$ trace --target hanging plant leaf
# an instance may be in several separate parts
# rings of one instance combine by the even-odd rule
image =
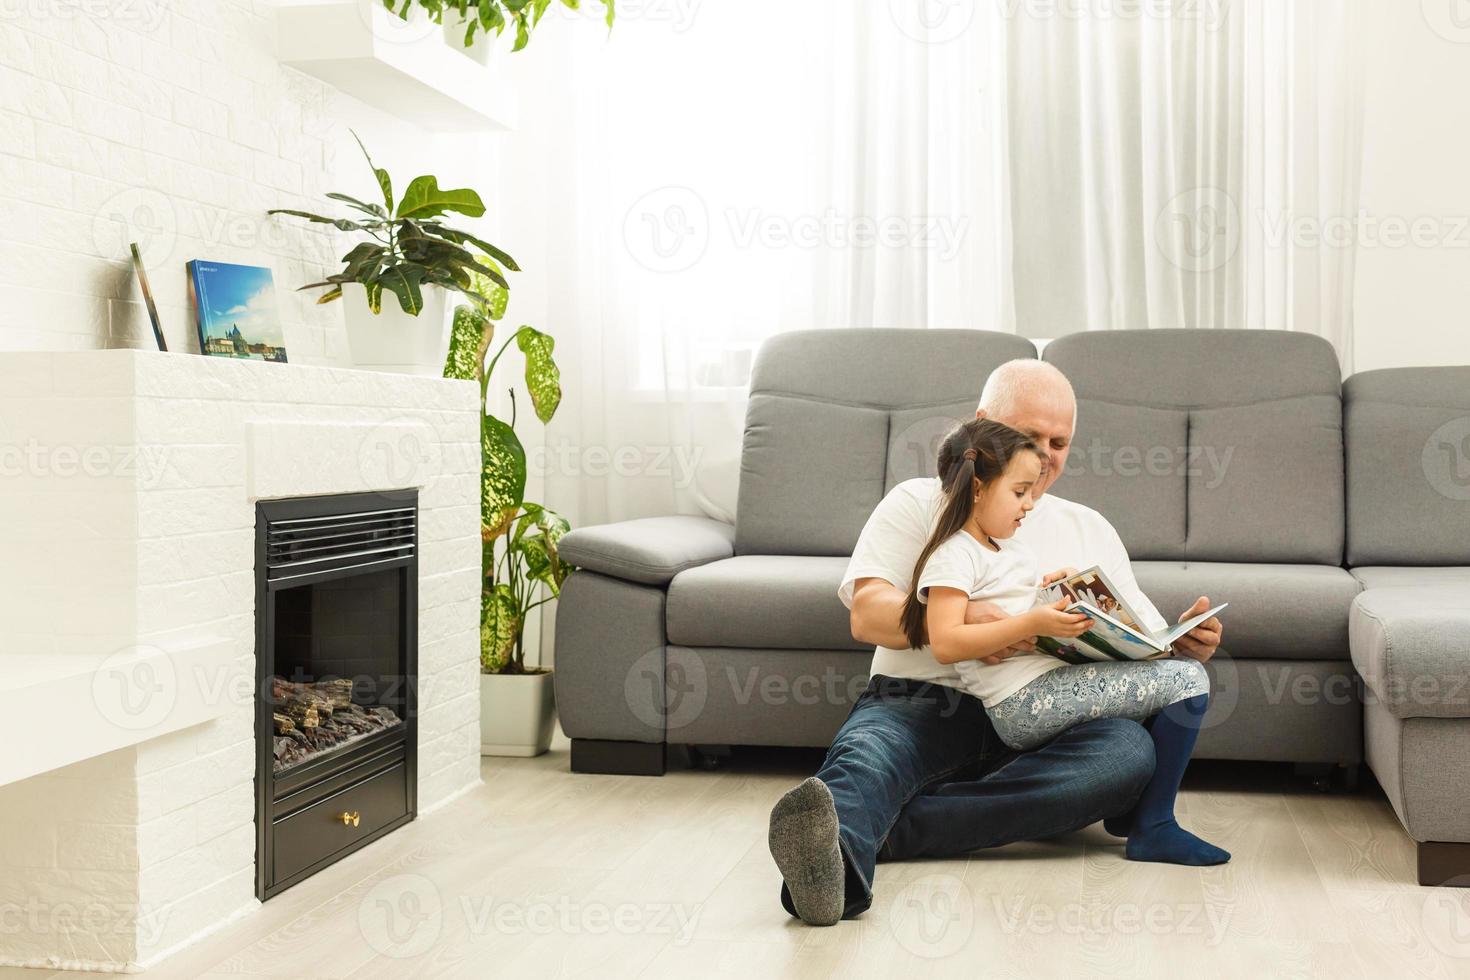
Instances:
[[[538,419],[545,424],[553,417],[561,398],[559,369],[552,357],[555,342],[552,337],[527,325],[520,328],[516,335],[517,346],[525,356],[526,364],[525,379]]]
[[[472,189],[440,189],[437,184],[437,178],[431,175],[415,177],[405,191],[396,213],[396,218],[426,218],[452,211],[471,217],[479,217],[484,214],[485,208],[480,196]]]
[[[481,644],[481,660],[482,670],[487,673],[502,673],[511,662],[514,651],[515,639],[520,627],[520,615],[514,592],[507,583],[499,583],[484,593],[482,605]]]
[[[482,435],[482,535],[487,541],[505,534],[519,510],[524,497],[527,474],[526,458],[524,448],[511,426],[493,416],[487,415],[483,418]]]
[[[456,308],[453,315],[449,348],[444,371],[444,377],[465,380],[480,380],[486,351],[493,336],[494,326],[482,310],[476,307],[461,305]]]

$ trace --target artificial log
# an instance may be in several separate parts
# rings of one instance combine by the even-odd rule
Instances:
[[[283,735],[295,729],[295,722],[289,717],[277,712],[273,712],[273,721],[274,731],[276,735]]]

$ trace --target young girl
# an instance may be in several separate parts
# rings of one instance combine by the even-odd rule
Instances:
[[[946,438],[938,454],[942,496],[937,523],[919,557],[901,619],[912,647],[927,645],[938,662],[955,665],[970,692],[981,700],[1001,740],[1018,751],[1037,747],[1071,726],[1096,718],[1124,718],[1147,722],[1155,746],[1155,772],[1131,814],[1107,823],[1108,830],[1127,837],[1126,856],[1133,860],[1209,866],[1229,861],[1230,854],[1181,829],[1174,818],[1174,801],[1208,702],[1208,679],[1200,662],[1183,658],[1071,665],[1042,652],[986,661],[1015,643],[1034,636],[1076,637],[1092,624],[1084,614],[1064,612],[1069,600],[1037,605],[1042,580],[1033,554],[1012,538],[1035,503],[1031,492],[1041,473],[1045,456],[1024,434],[994,421],[978,419],[963,424]],[[1009,614],[1009,618],[986,624],[965,624],[967,602],[985,598]]]

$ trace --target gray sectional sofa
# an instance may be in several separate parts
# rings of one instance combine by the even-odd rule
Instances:
[[[1319,337],[1280,331],[1151,330],[1078,333],[1047,344],[1043,356],[1067,374],[1078,396],[1078,427],[1067,471],[1050,492],[1095,507],[1111,521],[1128,547],[1140,586],[1170,619],[1201,594],[1229,603],[1223,648],[1209,664],[1215,693],[1197,756],[1355,767],[1366,759],[1420,850],[1420,880],[1438,885],[1470,871],[1470,571],[1470,367],[1375,370],[1342,381],[1334,349]],[[983,379],[999,362],[1038,353],[1024,338],[982,331],[848,330],[791,332],[766,342],[753,369],[735,525],[684,515],[578,529],[563,541],[563,555],[580,568],[566,581],[557,612],[556,693],[575,771],[662,773],[668,746],[827,745],[865,682],[872,649],[853,640],[836,590],[857,535],[881,496],[902,480],[933,474],[937,442],[956,421],[972,416]]]

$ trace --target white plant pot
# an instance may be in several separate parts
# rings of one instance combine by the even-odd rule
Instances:
[[[455,51],[482,65],[488,65],[495,35],[482,29],[476,31],[474,42],[469,48],[463,44],[468,24],[456,11],[445,11],[443,18],[443,26],[446,43]]]
[[[554,729],[554,700],[553,673],[549,670],[540,674],[512,675],[481,674],[481,755],[527,757],[540,755],[549,749]]]
[[[387,290],[383,292],[380,313],[374,314],[368,305],[364,286],[355,283],[343,285],[343,298],[348,345],[354,366],[370,370],[442,377],[449,344],[451,323],[447,292],[439,287],[427,287],[422,290],[424,306],[416,317],[403,312],[396,296]]]

